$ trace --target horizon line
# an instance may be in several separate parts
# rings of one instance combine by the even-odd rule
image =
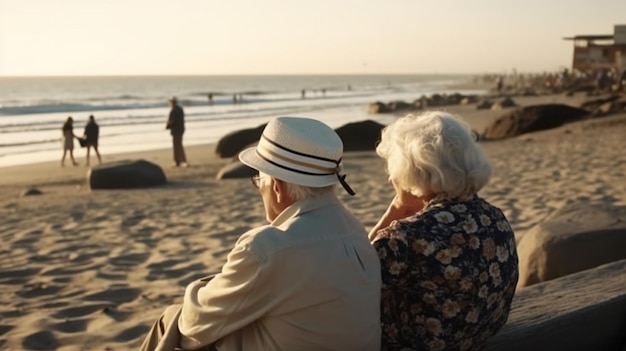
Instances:
[[[72,74],[64,75],[0,75],[0,79],[5,78],[84,78],[88,77],[93,78],[105,78],[109,77],[113,78],[130,77],[221,77],[250,76],[377,76],[384,75],[391,76],[414,75],[438,75],[443,76],[458,75],[475,76],[492,75],[494,74],[499,75],[504,74],[501,72],[459,72],[445,73],[441,72],[397,73],[313,73],[260,73],[238,74],[94,74],[76,75]],[[526,74],[531,72],[519,72],[518,70],[517,74]],[[532,72],[532,73],[540,73],[549,71]]]

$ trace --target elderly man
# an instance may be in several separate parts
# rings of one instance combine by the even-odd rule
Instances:
[[[243,163],[259,171],[253,180],[263,200],[266,217],[270,224],[246,232],[237,241],[220,273],[213,277],[191,283],[186,289],[182,307],[171,306],[153,327],[143,344],[142,350],[171,350],[175,347],[186,349],[247,350],[380,350],[381,331],[379,315],[381,280],[378,256],[368,241],[363,225],[340,203],[334,191],[335,183],[340,183],[350,194],[354,194],[346,182],[341,161],[343,145],[337,134],[328,126],[314,119],[290,117],[280,117],[269,122],[256,148],[246,149],[238,156]]]

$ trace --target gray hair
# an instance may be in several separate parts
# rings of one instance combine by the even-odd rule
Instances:
[[[377,154],[386,160],[389,176],[403,189],[417,196],[434,195],[442,195],[448,198],[465,198],[476,193],[488,183],[491,176],[492,169],[490,164],[479,145],[474,139],[473,132],[467,123],[452,114],[440,111],[429,111],[416,116],[408,115],[395,121],[382,131],[381,140],[376,149]]]

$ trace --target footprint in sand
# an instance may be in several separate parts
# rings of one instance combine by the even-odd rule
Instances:
[[[56,350],[60,346],[59,342],[51,331],[41,331],[33,334],[29,335],[23,340],[22,345],[24,349],[33,350]]]
[[[85,305],[77,307],[72,307],[60,310],[52,315],[53,318],[60,319],[64,319],[80,317],[86,316],[91,314],[97,311],[102,310],[109,307],[111,303],[97,303],[99,304]]]
[[[137,326],[124,330],[112,338],[117,342],[127,342],[145,336],[150,328],[149,326]]]
[[[149,257],[149,253],[132,253],[111,257],[109,259],[109,264],[119,267],[134,267],[146,261]]]
[[[145,218],[145,214],[141,211],[134,211],[131,215],[122,220],[121,224],[120,225],[122,228],[135,226],[139,223]]]
[[[82,332],[86,331],[87,324],[87,320],[83,319],[75,319],[71,320],[67,320],[53,325],[51,327],[53,330],[65,333],[73,333]]]
[[[23,287],[23,290],[17,292],[17,295],[23,298],[27,298],[28,299],[32,298],[36,298],[48,295],[55,295],[65,287],[59,285],[40,282],[38,283],[28,284]]]
[[[10,325],[0,325],[0,336],[1,336],[13,329],[14,329],[14,326]]]
[[[105,301],[117,303],[123,303],[130,302],[134,300],[141,294],[141,290],[136,288],[132,288],[124,286],[112,286],[107,289],[101,292],[84,296],[83,299],[87,301]]]
[[[21,269],[4,271],[0,271],[0,283],[10,285],[17,285],[24,284],[27,282],[40,272],[41,268],[24,268],[26,269]]]

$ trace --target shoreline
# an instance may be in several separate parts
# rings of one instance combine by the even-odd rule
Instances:
[[[228,78],[211,79],[199,78],[164,78],[158,81],[162,84],[149,84],[152,80],[113,81],[102,78],[87,79],[83,82],[70,82],[57,92],[54,84],[43,82],[41,87],[29,85],[23,87],[24,92],[32,90],[30,94],[8,91],[0,107],[0,134],[4,135],[0,148],[0,168],[37,162],[54,161],[61,156],[61,124],[69,115],[75,119],[75,133],[82,134],[82,128],[91,114],[101,126],[100,145],[105,154],[167,148],[172,143],[163,128],[168,116],[167,98],[176,94],[185,110],[188,130],[185,136],[186,145],[213,143],[228,132],[245,127],[256,127],[273,117],[286,114],[317,118],[330,124],[356,121],[367,117],[367,103],[378,99],[393,100],[417,98],[415,91],[424,91],[428,94],[445,91],[457,83],[469,83],[468,89],[472,86],[470,75],[446,79],[420,75],[412,76],[399,75],[392,77],[355,75],[353,80],[337,80],[325,76],[298,79],[274,77],[270,75],[262,79]],[[235,92],[245,95],[243,101],[234,102],[231,95]],[[216,97],[210,104],[204,89],[210,89]],[[301,88],[311,90],[305,99],[301,98]],[[32,99],[40,94],[46,98],[44,102]],[[13,105],[26,110],[12,112]],[[330,89],[331,84],[337,85],[338,89]],[[319,89],[327,87],[323,95]],[[85,106],[95,108],[82,111]],[[49,86],[45,92],[39,90]]]
[[[466,105],[451,105],[436,107],[432,109],[447,111],[460,116],[467,121],[474,130],[481,131],[496,118],[511,110],[477,110],[474,103]],[[522,106],[547,103],[563,103],[575,106],[579,105],[584,99],[580,97],[566,97],[562,95],[543,95],[545,96],[517,97],[513,98]],[[160,147],[133,151],[116,151],[110,154],[106,153],[106,146],[101,152],[104,162],[115,161],[121,160],[119,157],[126,154],[130,157],[137,157],[144,154],[161,154],[171,149],[167,146]],[[10,168],[21,167],[28,168],[37,164],[60,163],[60,159],[62,154],[62,150],[59,146],[58,155],[58,160],[37,161],[25,163],[4,165],[0,165],[0,173],[16,173]],[[377,120],[380,124],[387,120],[392,120],[398,116],[391,113],[385,114],[368,114],[364,112],[362,117],[357,121],[363,121],[368,119]],[[469,82],[466,84],[455,85],[452,89],[466,90],[475,87],[487,90],[487,84],[479,82],[477,83]],[[185,147],[185,149],[202,148],[214,148],[215,144],[225,135],[220,135],[215,142],[200,143],[194,142]],[[77,143],[75,143],[75,157],[79,163],[83,163],[80,167],[84,167],[84,161],[86,149],[78,147]],[[165,145],[171,143],[169,135],[163,135],[162,140],[168,140],[161,142]],[[418,113],[422,110],[401,112],[402,115],[410,113]],[[169,164],[156,162],[166,168]],[[92,161],[97,160],[92,153]],[[362,106],[364,111],[367,109],[367,106]],[[113,149],[120,150],[119,145]],[[486,94],[482,97],[486,98],[490,96]],[[309,115],[308,112],[300,115]],[[156,159],[162,159],[163,155]],[[415,99],[419,98],[417,93]],[[2,175],[0,175],[0,182],[2,179]],[[352,123],[348,121],[344,123]],[[65,168],[72,168],[68,166]]]

